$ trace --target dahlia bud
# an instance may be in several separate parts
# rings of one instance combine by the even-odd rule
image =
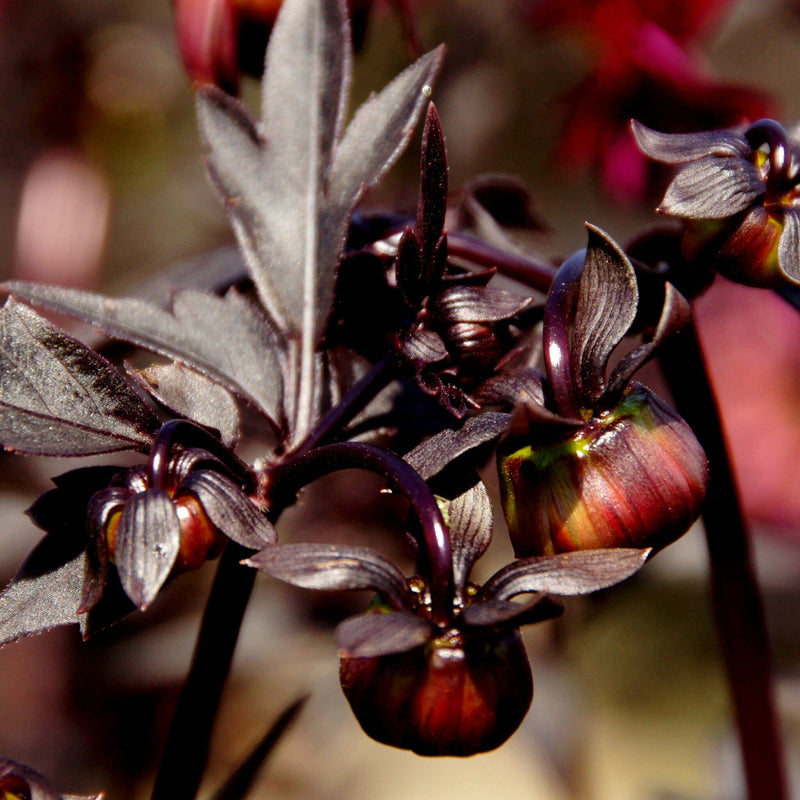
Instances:
[[[763,118],[742,131],[737,129],[681,134],[658,133],[634,121],[632,131],[640,149],[652,159],[679,167],[657,211],[684,220],[683,254],[686,260],[704,270],[710,268],[739,283],[750,286],[775,289],[800,284],[800,251],[798,247],[800,224],[798,184],[800,180],[800,144],[776,121]]]
[[[506,630],[493,635],[454,631],[409,651],[373,657],[342,658],[340,664],[341,686],[364,732],[379,742],[430,756],[466,756],[494,749],[504,742],[519,726],[532,701],[533,685],[529,664],[518,630]]]
[[[531,372],[520,385],[512,422],[498,450],[498,467],[504,508],[516,557],[611,547],[662,548],[682,535],[700,513],[708,480],[708,467],[704,452],[688,425],[648,389],[630,381],[634,372],[652,356],[660,343],[683,324],[690,310],[685,300],[668,284],[661,317],[651,339],[618,362],[608,379],[605,374],[609,357],[635,321],[638,301],[636,278],[628,258],[605,234],[591,227],[589,248],[566,260],[556,276],[545,308],[543,338],[546,375]]]
[[[639,384],[632,384],[616,407],[595,417],[567,438],[534,446],[525,446],[501,456],[500,469],[503,503],[516,556],[523,556],[612,547],[651,547],[659,550],[682,535],[699,515],[707,482],[706,456],[688,425],[654,394]]]

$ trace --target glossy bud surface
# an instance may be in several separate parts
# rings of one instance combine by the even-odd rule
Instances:
[[[679,538],[699,515],[708,481],[707,459],[692,431],[682,419],[651,392],[638,384],[631,384],[616,407],[591,418],[576,434],[555,441],[522,447],[501,455],[499,465],[503,503],[516,556],[547,555],[577,550],[616,547],[649,547],[660,549]]]
[[[533,685],[529,663],[518,631],[505,631],[488,637],[484,631],[479,635],[454,632],[406,652],[367,658],[342,658],[340,664],[341,685],[355,715],[365,732],[379,742],[429,756],[466,756],[494,749],[503,743],[517,728],[527,712],[533,696]]]

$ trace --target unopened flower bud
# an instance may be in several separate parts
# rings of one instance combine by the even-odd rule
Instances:
[[[780,238],[785,226],[780,216],[768,211],[762,206],[756,206],[733,218],[726,220],[691,220],[686,222],[683,241],[683,253],[688,263],[710,265],[718,272],[731,280],[744,285],[763,288],[780,288],[788,282],[779,262],[778,253]]]
[[[520,447],[501,454],[499,465],[503,502],[516,557],[611,547],[662,548],[682,536],[700,512],[708,480],[707,458],[689,426],[656,396],[635,382],[627,389],[620,402],[611,409],[591,417],[584,426],[560,439]]]
[[[343,690],[363,730],[379,742],[429,756],[466,756],[494,749],[503,743],[517,728],[527,712],[533,696],[533,684],[528,660],[518,631],[506,630],[490,636],[455,631],[406,652],[370,657],[340,659],[340,677]]]

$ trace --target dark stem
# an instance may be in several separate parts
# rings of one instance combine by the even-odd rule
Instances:
[[[388,353],[375,363],[371,369],[347,392],[345,396],[316,423],[304,441],[292,453],[293,457],[301,455],[322,444],[327,443],[336,437],[355,416],[385,388],[392,378],[397,364],[394,353]]]
[[[542,293],[547,293],[556,273],[556,267],[537,262],[523,254],[499,248],[468,234],[447,231],[448,256],[468,261],[476,265],[497,269],[500,273]]]
[[[257,571],[239,563],[250,552],[230,541],[223,554],[207,602],[190,668],[176,707],[152,795],[152,800],[193,800],[200,785],[206,764],[214,722]],[[394,359],[387,356],[362,378],[332,411],[316,424],[298,451],[303,452],[336,435],[392,379]],[[253,478],[249,469],[204,430],[182,420],[174,420],[162,427],[153,448],[155,455],[151,457],[151,469],[157,476],[162,474],[168,462],[173,440],[180,432],[183,445],[203,446],[215,455],[228,454],[224,462],[231,467],[241,464],[250,484]],[[270,505],[270,518],[274,523],[286,507],[277,502]],[[218,449],[211,450],[213,441]]]
[[[763,144],[768,145],[769,170],[766,178],[769,188],[779,191],[785,187],[789,167],[791,162],[789,141],[785,130],[781,124],[771,119],[761,119],[752,124],[744,134],[752,147],[757,150]]]
[[[574,316],[573,309],[575,297],[578,290],[579,280],[584,268],[586,251],[582,250],[567,259],[555,275],[545,305],[542,336],[543,340],[543,354],[548,380],[557,412],[562,416],[579,419],[581,415],[580,403],[576,397],[576,379],[580,377],[573,374],[570,349],[570,334],[571,324]]]
[[[224,552],[207,602],[187,679],[180,694],[152,794],[153,800],[192,800],[196,795],[206,767],[211,735],[224,684],[227,677],[244,615],[257,571],[238,563],[251,552],[230,541]]]
[[[660,355],[661,364],[678,410],[694,431],[704,448],[710,462],[710,482],[702,516],[710,560],[712,605],[735,710],[749,800],[788,800],[783,743],[773,684],[771,649],[750,546],[748,531],[744,521],[716,401],[708,377],[700,341],[694,323],[665,344]]]
[[[255,478],[250,468],[217,438],[204,428],[191,421],[183,419],[174,419],[165,423],[159,430],[150,451],[149,466],[151,485],[155,487],[166,488],[169,465],[175,446],[202,448],[218,459],[228,470],[234,478],[242,483],[246,492],[253,492],[256,487]]]
[[[370,444],[355,442],[343,442],[316,448],[281,465],[273,475],[273,492],[281,504],[288,505],[300,489],[322,476],[345,469],[365,469],[384,477],[392,489],[400,491],[409,501],[415,518],[419,524],[420,551],[426,556],[424,566],[429,570],[432,616],[436,624],[445,624],[452,614],[454,593],[454,584],[450,538],[436,500],[424,480],[406,461],[394,454]]]

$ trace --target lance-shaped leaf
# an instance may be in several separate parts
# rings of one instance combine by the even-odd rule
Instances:
[[[481,597],[504,601],[519,594],[541,592],[565,596],[585,594],[609,587],[629,577],[643,565],[650,553],[651,549],[617,548],[613,549],[576,551],[550,556],[536,556],[516,560],[497,571],[484,585],[481,591]]]
[[[308,699],[306,694],[292,703],[280,714],[244,760],[214,794],[211,800],[244,800],[249,794],[259,772],[292,723],[299,714]]]
[[[148,447],[158,426],[157,418],[121,375],[103,358],[26,307],[9,298],[0,312],[0,441],[5,448],[33,454],[58,455],[83,455]]]
[[[151,603],[166,580],[176,560],[180,546],[180,521],[175,507],[167,492],[159,489],[150,489],[131,496],[121,515],[116,532],[115,555],[117,569],[121,583],[127,595],[136,606],[143,610]]]
[[[282,385],[280,356],[283,345],[277,333],[255,306],[233,289],[222,298],[199,291],[187,290],[176,293],[170,311],[135,298],[112,298],[81,290],[12,281],[0,287],[7,292],[30,303],[85,320],[112,337],[135,344],[185,364],[216,380],[249,401],[270,419],[280,424]]]
[[[255,550],[275,542],[277,537],[274,528],[264,514],[260,512],[231,479],[213,470],[198,470],[189,474],[181,484],[181,494],[185,491],[193,493],[198,499],[212,523],[229,538],[243,546]]]
[[[402,72],[380,92],[371,96],[357,111],[336,148],[328,192],[332,205],[342,209],[352,209],[361,197],[365,189],[377,183],[399,157],[409,142],[420,115],[431,93],[431,87],[441,66],[445,49],[441,46],[419,58]]]
[[[378,656],[405,652],[426,643],[436,631],[430,620],[403,611],[386,613],[369,613],[348,618],[337,626],[336,639],[340,657],[357,658]]]
[[[435,251],[443,236],[447,203],[448,181],[446,153],[444,137],[439,116],[432,102],[427,110],[423,134],[421,153],[420,195],[414,232],[421,249],[421,258],[423,265],[428,266],[433,262]]]
[[[205,427],[216,430],[222,443],[229,447],[234,447],[239,438],[241,420],[237,402],[227,389],[196,371],[177,363],[165,365],[153,365],[142,370],[129,371],[155,399],[175,416],[185,417]]]
[[[292,387],[286,394],[295,407],[290,411],[293,433],[300,439],[310,424],[318,379],[314,352],[323,336],[331,308],[336,273],[352,212],[365,189],[375,183],[401,154],[426,100],[426,92],[441,59],[441,53],[427,54],[368,102],[356,115],[341,140],[351,68],[351,46],[347,30],[345,0],[285,0],[270,36],[263,87],[263,124],[259,128],[241,104],[209,88],[198,92],[198,115],[210,176],[225,204],[262,303],[293,345]]]
[[[395,608],[402,609],[410,602],[410,591],[405,577],[393,563],[380,553],[368,547],[327,544],[298,544],[273,545],[245,560],[245,563],[283,581],[302,588],[321,590],[372,590],[378,593]]]

